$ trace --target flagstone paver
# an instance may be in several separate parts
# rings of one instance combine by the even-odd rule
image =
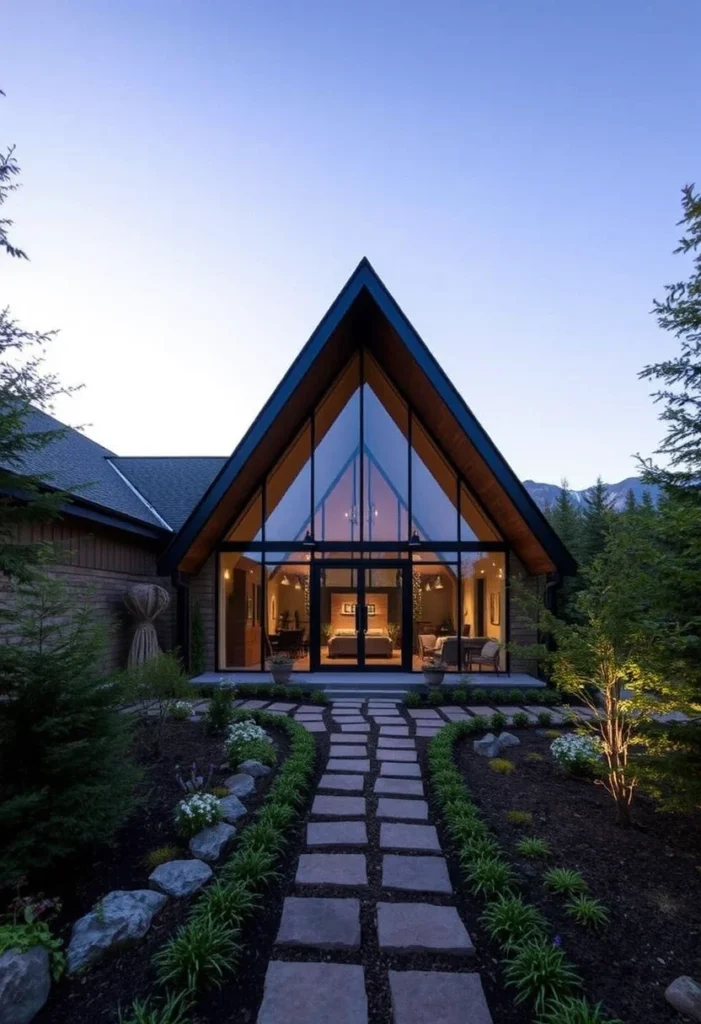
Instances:
[[[300,723],[308,732],[316,733],[327,732],[326,727],[322,721],[317,722],[311,721],[304,721]]]
[[[370,727],[368,723],[358,724],[339,723],[342,732],[353,733],[366,733],[370,731]],[[408,730],[404,731],[408,734]]]
[[[366,846],[368,841],[366,825],[364,821],[340,821],[338,822],[308,822],[307,827],[306,845],[310,847],[329,846],[341,846],[345,847],[358,846]]]
[[[313,714],[315,715],[324,713],[322,709],[318,706],[314,705],[300,705],[297,710],[297,714]]]
[[[380,849],[385,850],[398,850],[431,852],[442,853],[435,826],[426,825],[383,823],[380,828]]]
[[[417,754],[415,750],[403,749],[392,749],[378,748],[375,754],[375,758],[380,761],[405,762],[415,762],[417,759]]]
[[[405,856],[388,854],[383,857],[382,870],[382,884],[383,888],[407,891],[447,894],[453,893],[445,858],[432,856]]]
[[[471,956],[475,951],[473,943],[459,916],[456,908],[419,903],[387,903],[379,902],[377,906],[378,938],[380,951],[406,954],[432,952],[450,955]]]
[[[353,774],[347,775],[334,773],[322,775],[318,785],[318,789],[323,790],[339,790],[355,792],[362,792],[364,785],[364,779],[363,775]]]
[[[409,737],[409,730],[408,726],[385,726],[380,727],[380,736],[394,736]]]
[[[244,708],[257,709],[261,709],[266,707],[268,703],[267,701],[255,700],[246,700],[241,706]]]
[[[426,800],[415,800],[396,799],[385,797],[378,798],[377,817],[388,819],[420,820],[425,821],[428,817],[428,806]]]
[[[393,1020],[393,1024],[471,1024],[492,1024],[492,1019],[488,1009],[479,975],[475,973],[463,973],[420,971],[390,971],[389,975]]]
[[[545,712],[549,713],[553,724],[561,724],[564,720],[564,716],[551,708],[538,706],[532,706],[524,705],[524,710],[537,716],[540,713]]]
[[[437,728],[417,728],[416,732],[416,736],[422,738],[431,738],[439,732],[442,725]]]
[[[494,712],[494,708],[487,706],[467,706],[466,709],[472,715],[478,717],[490,717]]]
[[[363,966],[346,964],[271,961],[266,974],[263,1000],[256,1024],[367,1024],[368,1014]]]
[[[338,733],[332,733],[330,739],[332,744],[353,744],[360,743],[364,744],[368,741],[366,736],[357,736]]]
[[[384,794],[419,797],[424,797],[424,790],[423,783],[419,780],[395,778],[383,778],[381,777],[376,779],[374,786],[374,792],[378,794]]]
[[[378,749],[407,749],[416,750],[415,739],[388,737],[380,735],[377,742]]]
[[[295,880],[297,884],[318,885],[327,885],[353,887],[367,886],[368,882],[367,875],[366,856],[362,854],[301,854]]]
[[[402,763],[382,761],[380,767],[380,775],[385,776],[420,778],[421,776],[420,766],[416,763]]]
[[[353,898],[287,897],[284,902],[279,931],[276,940],[276,945],[312,947],[322,949],[354,950],[360,947],[360,900]]]
[[[363,797],[347,796],[336,796],[320,795],[315,797],[311,812],[313,816],[355,817],[366,815],[366,802]]]
[[[368,754],[368,748],[364,745],[343,745],[335,746],[332,740],[332,742],[329,753],[330,758],[343,757],[363,757],[367,758]]]
[[[386,716],[376,717],[374,720],[376,725],[381,726],[393,726],[397,727],[403,723],[403,719],[399,715],[395,716]]]
[[[514,714],[519,713],[525,714],[530,722],[534,724],[537,720],[537,717],[531,712],[526,711],[525,709],[519,706],[500,706],[500,711],[510,719]]]
[[[297,706],[297,704],[281,702],[277,702],[270,705],[268,709],[270,711],[277,711],[288,712],[294,710]]]
[[[429,709],[408,709],[408,715],[412,718],[417,720],[420,719],[439,719],[440,717],[437,711]]]
[[[369,772],[370,768],[369,760],[365,759],[339,758],[330,758],[327,764],[327,771],[354,772],[359,772],[364,773]]]

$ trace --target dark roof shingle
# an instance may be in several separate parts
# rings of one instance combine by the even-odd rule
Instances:
[[[146,500],[163,518],[173,530],[178,530],[202,496],[226,461],[226,457],[112,457],[111,462],[132,484]]]

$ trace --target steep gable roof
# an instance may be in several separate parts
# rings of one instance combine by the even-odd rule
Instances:
[[[523,563],[533,572],[574,572],[574,561],[531,498],[366,259],[362,260],[243,438],[179,530],[162,559],[163,570],[197,571],[266,473],[362,341],[417,412],[479,498]]]
[[[133,485],[174,531],[180,528],[227,460],[226,457],[115,457],[109,460]]]

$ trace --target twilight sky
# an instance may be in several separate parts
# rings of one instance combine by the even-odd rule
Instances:
[[[120,454],[229,454],[361,257],[366,255],[519,476],[588,487],[599,472],[612,483],[634,472],[633,452],[651,453],[662,433],[639,368],[677,350],[647,312],[666,282],[688,275],[684,257],[673,257],[682,184],[701,180],[701,92],[698,87],[701,29],[700,0],[353,0],[118,0],[25,0],[4,7],[0,147],[16,142],[24,188],[3,210],[16,221],[13,240],[28,251],[32,263],[1,261],[0,300],[31,328],[62,328],[50,361],[66,381],[86,386],[56,413]]]

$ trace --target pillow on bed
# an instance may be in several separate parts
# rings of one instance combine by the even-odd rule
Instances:
[[[356,637],[356,630],[354,629],[340,628],[335,630],[333,635],[337,637]]]
[[[371,628],[366,631],[366,635],[374,637],[387,637],[386,629],[378,628]]]

